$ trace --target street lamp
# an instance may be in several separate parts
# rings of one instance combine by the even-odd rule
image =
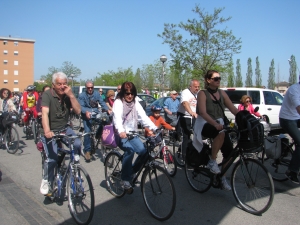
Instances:
[[[72,88],[73,86],[73,79],[75,76],[76,75],[72,74],[70,76],[72,79]]]
[[[164,87],[165,89],[164,82],[165,68],[165,64],[164,64],[167,60],[167,58],[164,54],[160,56],[160,60],[162,63],[162,81],[163,91],[164,93]]]

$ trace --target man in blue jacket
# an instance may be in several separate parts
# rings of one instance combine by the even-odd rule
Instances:
[[[98,108],[98,102],[102,108],[102,109],[107,110],[110,115],[111,111],[112,110],[109,110],[106,104],[103,100],[101,96],[98,91],[94,91],[94,85],[93,81],[88,80],[85,85],[86,89],[86,91],[80,94],[79,99],[79,103],[81,106],[81,114],[83,122],[85,132],[90,132],[91,130],[91,124],[90,120],[92,111],[96,111]],[[85,157],[86,161],[90,161],[91,151],[91,143],[90,136],[85,134],[84,139],[84,147]],[[100,130],[100,125],[99,128]]]

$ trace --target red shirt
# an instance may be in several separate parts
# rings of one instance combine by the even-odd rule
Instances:
[[[158,127],[163,126],[165,128],[169,130],[172,130],[173,127],[167,123],[165,121],[160,115],[159,118],[156,119],[154,116],[149,116],[149,117],[154,124]],[[148,133],[151,131],[149,128],[145,128],[145,136],[152,136]]]

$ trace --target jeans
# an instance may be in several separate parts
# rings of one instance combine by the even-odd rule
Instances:
[[[51,142],[52,138],[46,138],[44,135],[41,139],[43,144],[46,155],[46,159],[44,163],[44,171],[45,171],[43,179],[48,180],[52,185],[54,178],[54,169],[56,168],[57,164],[58,157],[57,152],[58,145],[57,141],[52,141]],[[81,147],[81,143],[80,138],[76,138],[73,145],[74,147],[74,154],[80,154]],[[66,135],[76,135],[74,131],[69,127],[68,127],[66,131]],[[67,146],[70,148],[66,138],[63,138],[61,141]]]
[[[131,181],[132,175],[133,174],[139,171],[139,170],[148,157],[147,150],[144,145],[138,137],[134,137],[131,141],[126,138],[124,139],[120,139],[119,146],[124,152],[122,164],[122,172],[121,179],[124,181]],[[133,157],[135,152],[139,155],[138,156],[135,161],[133,165],[132,164]]]
[[[83,147],[84,145],[84,152],[90,152],[91,150],[91,140],[90,135],[85,135],[84,138]],[[91,132],[91,120],[83,120],[84,130],[85,133]],[[98,135],[99,137],[99,133],[102,133],[102,129],[103,129],[102,125],[100,125],[96,133],[96,137]]]
[[[280,120],[280,125],[291,137],[294,140],[295,144],[295,150],[292,156],[292,158],[289,166],[289,170],[297,173],[299,172],[300,164],[300,132],[298,128],[300,127],[300,120],[289,120],[281,118],[279,118]]]

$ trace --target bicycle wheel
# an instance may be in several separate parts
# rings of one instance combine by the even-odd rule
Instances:
[[[181,150],[182,142],[180,142],[174,141],[173,144],[173,155],[176,162],[179,167],[184,167],[185,163],[185,160]]]
[[[162,155],[163,159],[164,167],[170,176],[173,177],[176,175],[177,171],[177,165],[174,159],[174,157],[171,152],[170,150],[163,150],[165,151]]]
[[[89,224],[93,217],[94,211],[94,191],[93,187],[92,182],[89,175],[83,167],[79,165],[73,165],[74,171],[71,172],[67,180],[67,189],[69,208],[71,214],[73,218],[77,224]]]
[[[233,170],[231,180],[231,184],[233,189],[233,193],[235,198],[241,207],[246,211],[252,214],[259,215],[265,212],[269,209],[272,204],[274,195],[274,186],[273,181],[270,174],[264,166],[257,160],[248,158],[238,161]]]
[[[6,128],[4,139],[5,141],[5,145],[8,153],[13,154],[14,154],[18,151],[19,145],[19,136],[18,132],[16,128],[12,126],[10,126]]]
[[[110,152],[107,156],[104,163],[105,167],[105,175],[108,191],[114,196],[118,198],[124,196],[125,192],[125,191],[121,183],[121,181],[122,163],[120,154],[116,152]]]
[[[288,180],[288,179],[285,174],[285,173],[288,169],[294,150],[287,144],[286,143],[282,143],[282,145],[285,145],[285,152],[277,159],[270,159],[266,160],[264,165],[267,168],[271,175],[274,180],[282,182]]]
[[[165,170],[158,166],[154,165],[153,166],[146,168],[142,175],[141,186],[142,193],[144,201],[148,210],[154,218],[161,221],[169,219],[172,215],[175,209],[176,203],[176,194],[174,185],[170,177]]]
[[[212,184],[212,178],[211,173],[209,170],[209,169],[202,167],[198,167],[196,168],[191,166],[186,163],[185,166],[185,171],[186,177],[188,182],[192,188],[194,190],[200,193],[203,193],[209,190]]]
[[[38,135],[37,132],[37,128],[38,130],[37,125],[37,123],[34,119],[32,122],[32,130],[34,142],[36,145],[37,141]]]

